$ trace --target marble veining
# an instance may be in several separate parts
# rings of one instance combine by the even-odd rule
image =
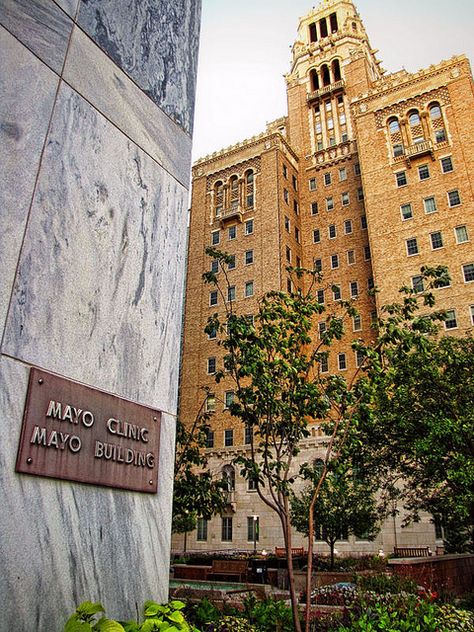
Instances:
[[[60,74],[64,61],[68,41],[73,25],[72,20],[51,0],[0,0],[0,22],[7,29],[56,73]]]
[[[35,180],[51,114],[59,78],[6,30],[0,26],[0,90],[1,94],[0,103],[0,247],[1,258],[0,273],[0,339],[2,335],[29,207],[32,199]]]
[[[79,1],[80,0],[54,0],[65,12],[73,18],[75,17]]]
[[[110,616],[125,619],[134,616],[136,607],[141,609],[145,600],[150,598],[167,601],[174,432],[174,417],[163,415],[160,452],[160,474],[157,494],[142,494],[15,473],[14,469],[28,378],[28,367],[4,356],[0,360],[0,433],[2,440],[0,455],[0,568],[0,632],[49,632],[62,629],[66,619],[78,603],[86,599],[101,601]]]
[[[144,92],[187,132],[192,133],[197,58],[201,5],[201,0],[142,0],[138,2],[131,0],[81,0],[78,23],[88,34],[137,84]]]
[[[4,338],[4,352],[19,359],[172,413],[176,411],[182,300],[185,260],[188,191],[68,86],[61,85],[48,138],[15,283]]]
[[[81,30],[76,28],[72,36],[63,76],[68,83],[142,148],[183,184],[188,188],[191,166],[191,138],[144,94],[132,80],[96,45]]]

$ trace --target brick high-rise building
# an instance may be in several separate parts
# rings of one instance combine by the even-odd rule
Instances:
[[[197,532],[187,535],[189,549],[252,549],[256,515],[259,521],[259,548],[271,549],[283,541],[278,521],[230,464],[235,456],[246,451],[246,437],[240,423],[226,410],[233,394],[230,378],[216,385],[212,374],[222,365],[223,351],[204,330],[209,315],[223,309],[221,296],[202,281],[202,274],[214,265],[205,254],[205,247],[213,244],[236,257],[228,272],[232,287],[229,291],[239,311],[250,314],[255,310],[257,297],[270,290],[287,290],[291,285],[286,266],[299,265],[323,271],[325,284],[335,288],[320,292],[320,300],[329,305],[340,298],[356,298],[359,312],[325,370],[350,375],[358,361],[350,345],[352,338],[370,338],[373,314],[385,303],[396,301],[401,284],[419,285],[421,265],[448,265],[452,284],[436,291],[437,305],[450,311],[444,327],[451,332],[463,332],[474,324],[473,178],[474,170],[474,105],[473,82],[467,57],[456,57],[412,74],[403,70],[386,76],[372,49],[357,9],[351,0],[326,0],[300,20],[290,72],[286,75],[289,115],[270,124],[263,134],[197,161],[194,166],[180,405],[181,419],[193,421],[205,397],[203,386],[211,389],[206,408],[214,411],[208,451],[210,468],[216,476],[228,475],[232,491],[226,513],[209,521],[200,520]],[[428,515],[420,523],[400,532],[400,519],[389,519],[375,543],[351,538],[336,545],[341,552],[369,552],[412,544],[437,545],[435,530]],[[316,425],[302,447],[301,461],[312,460],[322,453],[320,433]],[[380,290],[375,300],[366,293],[374,284]],[[182,537],[175,536],[175,549],[182,548]],[[316,548],[324,552],[328,548],[321,542]]]

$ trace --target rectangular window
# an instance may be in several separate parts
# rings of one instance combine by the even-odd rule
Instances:
[[[254,292],[254,285],[253,281],[247,281],[245,284],[245,298],[253,296]]]
[[[237,228],[234,224],[234,226],[230,226],[228,229],[228,238],[229,240],[233,240],[236,238],[237,234]]]
[[[413,290],[417,293],[423,292],[424,290],[424,285],[423,276],[419,275],[417,275],[412,277],[411,281]]]
[[[316,179],[317,178],[313,178],[309,179],[309,190],[311,191],[315,191],[317,186]]]
[[[439,230],[430,234],[431,246],[433,250],[438,249],[443,247],[443,243],[442,234]]]
[[[440,143],[446,141],[446,133],[444,128],[440,129],[435,130],[435,141],[436,143]]]
[[[321,373],[327,373],[329,369],[328,360],[328,358],[326,354],[322,354],[320,357],[320,369]]]
[[[318,258],[314,260],[314,270],[317,272],[322,272],[323,267],[321,258]]]
[[[328,230],[329,238],[332,239],[336,237],[336,226],[335,224],[331,224],[330,226],[329,224]]]
[[[208,394],[206,400],[206,412],[215,412],[216,408],[216,400],[215,395],[211,394]]]
[[[348,134],[346,133],[342,133],[341,136],[341,142],[345,143],[346,142],[348,141]]]
[[[206,519],[202,518],[198,518],[197,521],[197,541],[207,541],[208,527],[208,522]]]
[[[455,229],[456,243],[461,244],[469,241],[468,232],[467,233],[467,229],[466,225],[456,226]]]
[[[332,288],[333,295],[333,299],[336,301],[341,300],[341,290],[339,285],[333,285]]]
[[[363,201],[364,199],[364,192],[362,187],[358,187],[357,192],[358,201]]]
[[[446,319],[444,322],[445,329],[449,330],[457,328],[457,323],[456,314],[455,310],[447,310],[446,313]]]
[[[216,371],[216,358],[214,357],[209,357],[207,360],[207,373],[210,374],[214,374]]]
[[[325,185],[328,186],[330,185],[332,180],[330,172],[326,172],[325,174],[324,172],[323,180]]]
[[[371,246],[368,245],[364,246],[364,258],[366,261],[371,259],[371,254],[370,247]]]
[[[311,215],[315,215],[318,214],[318,203],[316,202],[312,202],[311,205]]]
[[[325,109],[328,113],[329,112],[331,111],[331,101],[329,100],[325,102]]]
[[[205,447],[208,448],[213,448],[214,446],[214,433],[211,429],[207,427],[205,430],[206,438],[206,442]]]
[[[214,259],[211,263],[211,272],[215,274],[217,274],[219,271],[219,264],[218,260]]]
[[[356,176],[360,176],[361,174],[360,164],[358,163],[357,162],[354,166],[354,172]]]
[[[207,335],[208,339],[211,340],[215,339],[217,336],[217,331],[215,327],[213,327],[209,332]]]
[[[362,327],[362,323],[360,314],[356,314],[352,319],[353,325],[353,330],[354,332],[359,331],[361,331]]]
[[[293,174],[292,179],[292,185],[294,190],[297,190],[297,180],[295,176]]]
[[[230,407],[234,400],[234,395],[235,397],[234,391],[226,391],[225,394],[224,404],[224,408],[226,409],[230,408]]]
[[[295,227],[295,239],[297,243],[300,243],[300,229],[297,227]]]
[[[473,324],[474,326],[474,305],[471,305],[469,309],[470,310],[470,314],[471,324]]]
[[[287,232],[290,232],[290,220],[286,215],[284,219],[285,228]]]
[[[323,321],[318,323],[318,330],[320,338],[327,330],[326,322]]]
[[[457,206],[461,204],[460,196],[458,190],[454,190],[449,192],[448,193],[448,202],[450,207],[453,207]]]
[[[427,165],[422,165],[418,167],[418,173],[420,181],[422,181],[430,178],[429,166]]]
[[[331,269],[337,269],[339,266],[339,259],[338,254],[334,254],[332,255],[331,256]]]
[[[339,117],[339,121],[341,125],[345,125],[346,123],[346,117],[345,113],[341,113]]]
[[[358,282],[356,281],[351,281],[350,284],[350,294],[351,298],[357,298],[359,293],[358,286]]]
[[[297,216],[299,213],[299,206],[297,201],[295,199],[293,202],[294,210],[294,212]]]
[[[367,288],[369,292],[374,289],[374,281],[373,277],[369,277],[367,280]]]
[[[289,193],[287,189],[285,188],[283,192],[284,200],[286,204],[289,204]]]
[[[227,301],[234,301],[236,297],[236,290],[235,286],[229,286],[227,292]]]
[[[245,424],[244,435],[244,443],[247,445],[251,444],[253,432],[252,425],[248,423]]]
[[[339,169],[339,179],[340,181],[344,181],[347,180],[347,171],[345,167]]]
[[[393,145],[393,156],[395,157],[399,157],[403,155],[404,155],[404,148],[402,144],[398,143],[397,143]]]
[[[334,202],[332,197],[327,197],[326,200],[326,207],[327,211],[330,211],[334,209]]]
[[[334,122],[332,118],[331,118],[327,120],[327,126],[328,130],[333,130],[334,128]]]
[[[229,447],[233,446],[233,429],[225,429],[224,434],[224,445],[225,447]]]
[[[228,269],[230,270],[235,269],[236,265],[236,260],[235,255],[229,255]]]
[[[252,234],[254,231],[254,223],[253,219],[252,219],[245,221],[245,234],[248,235]]]
[[[259,542],[259,516],[248,516],[247,519],[247,540],[250,542]]]
[[[323,289],[319,289],[318,291],[317,289],[317,303],[320,304],[324,304],[325,300],[324,294],[324,290]]]
[[[223,517],[222,520],[222,528],[221,537],[222,541],[227,541],[231,542],[232,540],[232,517]]]
[[[339,370],[344,370],[347,368],[346,359],[346,354],[344,353],[339,353],[338,356],[338,366]]]
[[[427,214],[432,213],[437,211],[436,202],[434,197],[428,197],[423,200],[425,213]]]
[[[347,192],[343,192],[341,195],[341,197],[342,205],[345,206],[349,205],[350,200],[349,197],[349,193]]]
[[[415,238],[410,238],[406,240],[406,245],[407,255],[410,256],[418,254],[418,248],[417,239]]]
[[[218,245],[220,242],[220,231],[218,230],[214,231],[212,231],[211,236],[211,241],[212,245]]]
[[[364,352],[360,350],[356,350],[355,353],[355,359],[356,367],[358,368],[362,366],[364,362],[365,356]]]
[[[336,145],[336,141],[334,136],[330,136],[329,139],[329,144],[330,146],[334,146]]]
[[[453,168],[452,157],[450,156],[442,158],[441,158],[440,162],[441,164],[441,168],[443,173],[448,173],[453,171]]]
[[[407,203],[402,205],[401,205],[400,209],[402,217],[402,220],[407,220],[413,218],[413,213],[411,203]]]
[[[474,263],[470,263],[462,266],[464,279],[464,282],[470,282],[474,281]]]
[[[245,264],[248,265],[253,264],[254,262],[254,253],[253,249],[251,250],[249,250],[245,251]]]
[[[401,187],[407,185],[407,178],[405,170],[400,172],[395,173],[397,187]]]
[[[360,217],[361,227],[362,230],[366,230],[367,228],[367,218],[365,214]]]
[[[320,235],[320,231],[319,229],[315,229],[314,231],[313,229],[313,243],[320,243],[321,240]]]
[[[283,166],[283,175],[285,179],[287,179],[288,173],[287,167],[284,163]]]
[[[355,263],[355,252],[354,250],[351,250],[347,251],[347,261],[349,265],[351,265]]]
[[[292,282],[290,278],[287,278],[287,292],[291,294],[292,292]]]
[[[209,305],[212,306],[216,306],[218,303],[218,291],[216,290],[210,292],[209,301]]]
[[[344,232],[346,235],[351,234],[352,234],[353,231],[352,220],[349,219],[344,221]]]
[[[317,121],[315,125],[315,130],[317,134],[321,134],[322,130],[322,125],[320,121]]]

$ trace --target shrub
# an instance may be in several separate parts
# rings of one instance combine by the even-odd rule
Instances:
[[[207,598],[203,598],[200,602],[193,607],[191,612],[194,623],[199,626],[203,627],[207,624],[217,621],[222,617],[221,613]]]
[[[380,603],[367,607],[362,613],[351,615],[351,622],[349,626],[342,626],[338,628],[337,632],[384,632],[438,632],[439,624],[437,616],[438,608],[435,604],[412,597],[400,605],[400,601],[394,604]]]
[[[356,576],[355,579],[357,584],[357,588],[361,591],[371,591],[380,594],[385,594],[389,593],[394,594],[406,593],[417,594],[417,583],[410,579],[396,575],[386,574],[377,574],[379,575],[365,576]]]
[[[240,617],[230,615],[222,617],[218,622],[211,624],[205,628],[206,632],[257,632],[257,628],[252,625],[247,619]],[[273,629],[271,627],[267,630]]]
[[[458,609],[451,605],[446,605],[440,606],[438,613],[438,620],[443,632],[454,631],[458,632],[459,631],[474,632],[474,613]]]
[[[255,629],[265,632],[272,630],[276,630],[280,632],[292,632],[294,628],[291,608],[282,601],[267,599],[263,601],[258,601],[252,593],[244,601],[244,611],[249,620],[255,627]]]

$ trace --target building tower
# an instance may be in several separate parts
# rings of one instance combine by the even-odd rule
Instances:
[[[329,306],[340,299],[356,298],[359,312],[324,370],[352,375],[359,360],[350,347],[353,338],[370,339],[372,319],[382,305],[396,300],[401,284],[419,287],[421,265],[448,265],[452,284],[437,290],[438,306],[450,311],[444,327],[452,333],[465,331],[474,324],[474,254],[470,238],[473,234],[473,83],[468,60],[463,55],[413,74],[403,71],[385,76],[354,3],[349,0],[326,0],[300,20],[287,83],[288,115],[268,125],[265,133],[197,161],[194,169],[180,403],[181,418],[191,423],[205,399],[204,386],[211,390],[205,405],[214,412],[208,446],[210,471],[229,480],[229,502],[226,513],[207,522],[200,519],[197,532],[188,537],[189,549],[252,549],[256,515],[259,520],[259,548],[271,549],[283,542],[278,523],[232,466],[233,458],[246,450],[246,433],[227,411],[233,395],[230,379],[216,385],[212,375],[222,364],[222,353],[215,340],[203,332],[209,315],[222,309],[222,301],[232,297],[241,313],[253,313],[257,297],[272,289],[293,290],[286,266],[299,265],[321,271],[325,277],[317,298]],[[388,522],[374,543],[352,538],[337,544],[340,552],[369,553],[382,548],[389,552],[395,545],[436,544],[437,534],[429,516],[401,533],[399,520]],[[231,285],[228,297],[222,297],[202,282],[202,273],[216,265],[203,252],[211,243],[234,256],[228,272]],[[315,424],[301,451],[301,462],[319,457],[323,438]],[[375,284],[380,290],[375,300],[367,293]],[[182,538],[175,537],[174,549],[182,549]],[[319,543],[317,549],[327,551],[326,544]]]

